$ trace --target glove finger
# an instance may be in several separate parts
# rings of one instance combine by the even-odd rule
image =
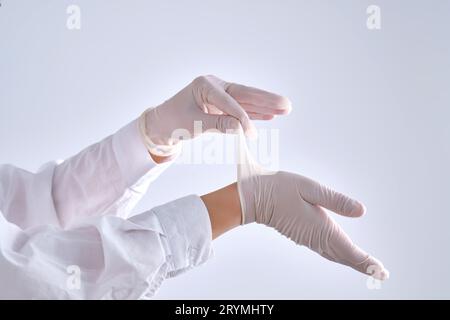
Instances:
[[[298,184],[301,191],[301,194],[304,199],[312,204],[321,206],[344,216],[351,217],[360,217],[365,213],[366,209],[363,204],[339,192],[335,191],[308,178],[298,175],[299,182]]]
[[[249,112],[253,113],[257,113],[267,115],[284,115],[290,113],[291,109],[289,108],[273,108],[262,106],[240,102],[240,104],[248,114]]]
[[[271,120],[276,116],[269,114],[261,114],[259,113],[247,112],[248,115],[251,120]]]
[[[325,228],[329,231],[324,234],[328,234],[327,240],[321,255],[328,259],[351,267],[356,270],[365,274],[370,275],[379,280],[386,280],[389,276],[389,272],[380,261],[366,253],[366,252],[353,243],[351,239],[339,225],[330,218],[327,223],[330,224]]]
[[[288,113],[291,109],[291,103],[289,99],[280,95],[263,90],[239,84],[233,83],[226,83],[225,90],[235,99],[240,103],[244,103],[267,108],[273,110],[281,110],[281,114]]]

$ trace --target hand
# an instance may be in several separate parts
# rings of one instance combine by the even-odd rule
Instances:
[[[240,173],[240,180],[238,184],[243,216],[243,223],[257,222],[272,227],[298,244],[306,246],[328,259],[351,267],[363,273],[372,275],[376,279],[383,280],[388,278],[389,274],[382,263],[356,246],[342,229],[323,208],[325,208],[347,217],[361,217],[365,211],[365,207],[359,202],[332,190],[308,178],[295,174],[281,171],[273,174],[268,174],[261,171],[256,174],[254,168],[252,175]]]
[[[146,111],[146,133],[149,139],[156,145],[172,145],[178,143],[178,138],[171,136],[176,129],[186,129],[192,139],[198,133],[194,131],[194,121],[202,121],[202,132],[211,129],[215,129],[225,133],[229,130],[236,130],[242,127],[248,136],[254,136],[256,132],[251,120],[270,120],[276,115],[289,113],[291,109],[291,103],[287,98],[261,90],[237,84],[226,82],[214,76],[200,76],[173,97],[157,107]]]

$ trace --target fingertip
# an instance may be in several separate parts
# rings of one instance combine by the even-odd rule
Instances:
[[[292,102],[289,100],[291,99],[285,98],[285,107],[286,113],[284,114],[288,114],[291,113],[292,109]]]
[[[388,280],[390,276],[390,272],[386,269],[383,269],[382,273],[382,277],[379,280],[385,281],[383,280]]]
[[[285,97],[281,97],[279,103],[277,103],[277,108],[273,110],[274,113],[278,115],[286,115],[292,112],[292,105],[291,101],[287,98]]]
[[[366,207],[361,203],[355,200],[353,200],[352,211],[351,209],[350,216],[353,217],[360,217],[364,215],[366,211]]]

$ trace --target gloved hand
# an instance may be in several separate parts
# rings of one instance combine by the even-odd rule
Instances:
[[[292,173],[280,171],[275,173],[266,171],[254,163],[239,164],[238,187],[243,215],[242,224],[255,222],[272,227],[298,244],[306,246],[328,259],[351,267],[363,273],[369,274],[380,281],[388,278],[389,274],[382,263],[356,246],[342,229],[323,208],[325,208],[347,217],[358,217],[364,214],[365,208],[362,204],[344,195],[334,191],[308,178]]]
[[[198,133],[194,131],[194,121],[202,121],[202,132],[211,129],[216,129],[224,133],[228,130],[238,130],[242,127],[247,136],[255,136],[256,132],[251,120],[270,120],[276,115],[289,113],[291,106],[290,101],[284,97],[258,89],[226,82],[214,76],[200,76],[173,97],[157,107],[149,109],[140,118],[144,121],[140,131],[144,131],[148,145],[155,147],[154,153],[170,153],[170,147],[176,145],[179,139],[171,136],[176,129],[186,129],[192,139]]]

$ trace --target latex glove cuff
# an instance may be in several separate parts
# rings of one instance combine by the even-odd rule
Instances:
[[[181,140],[173,144],[164,145],[156,144],[151,140],[147,134],[147,125],[146,116],[149,111],[153,109],[150,108],[143,112],[138,121],[139,125],[139,130],[143,141],[146,147],[151,154],[162,157],[170,157],[179,154],[181,151]]]

